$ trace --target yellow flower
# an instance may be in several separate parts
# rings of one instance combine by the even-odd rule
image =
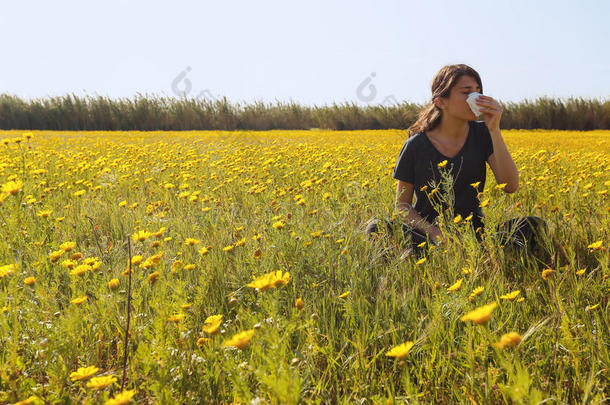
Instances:
[[[541,275],[544,280],[545,280],[554,273],[554,270],[552,269],[546,269],[542,271]]]
[[[76,245],[76,243],[72,241],[69,241],[65,242],[60,245],[60,249],[64,252],[68,252],[74,249]]]
[[[211,338],[201,337],[197,340],[196,344],[199,346],[201,346],[207,342],[211,340],[209,339]]]
[[[119,205],[117,206],[121,207],[125,207],[127,204],[128,203],[124,200],[123,200],[117,204]]]
[[[459,213],[454,219],[453,222],[456,224],[462,221],[462,217]]]
[[[212,334],[216,333],[220,326],[222,322],[222,315],[214,315],[207,317],[204,323],[202,330],[208,334]]]
[[[86,380],[97,373],[100,369],[95,366],[90,366],[86,367],[81,367],[77,369],[77,371],[71,373],[69,377],[71,381],[77,381]]]
[[[346,291],[338,296],[338,298],[343,298],[347,297],[350,293],[349,289],[348,291]]]
[[[311,231],[310,235],[315,238],[317,238],[321,236],[322,232],[323,231],[320,230],[312,232]]]
[[[136,256],[132,256],[131,260],[131,264],[133,265],[137,265],[141,263],[143,259],[143,256],[141,255],[134,255]]]
[[[497,189],[500,189],[501,190],[505,188],[507,184],[505,183],[500,183],[502,184],[498,184],[494,187]]]
[[[465,322],[470,320],[476,324],[482,324],[487,322],[491,317],[492,312],[496,308],[498,304],[496,302],[492,302],[492,303],[479,307],[469,312],[460,318],[460,320]]]
[[[272,226],[273,228],[278,229],[283,228],[285,226],[285,222],[282,220],[281,220],[273,223]]]
[[[487,207],[489,204],[489,199],[487,199],[483,201],[478,205],[481,207]]]
[[[588,249],[596,250],[600,250],[603,249],[602,240],[601,240],[594,242],[587,246]]]
[[[86,301],[87,301],[87,297],[86,295],[84,296],[78,297],[71,300],[70,302],[75,305],[80,305]]]
[[[229,252],[233,250],[235,246],[232,244],[224,247],[223,246],[223,251],[228,252]]]
[[[447,160],[444,160],[436,165],[440,168],[442,168],[446,166],[448,162]]]
[[[148,275],[147,280],[149,283],[153,284],[159,279],[160,275],[161,274],[157,271],[154,272]]]
[[[196,244],[200,243],[200,240],[192,238],[186,238],[184,244],[188,246],[192,246]]]
[[[102,389],[116,382],[117,378],[116,377],[111,375],[106,375],[108,376],[93,377],[86,385],[89,389],[95,390]]]
[[[12,405],[30,405],[36,403],[40,401],[39,398],[33,395],[27,398],[27,399],[16,402]]]
[[[13,195],[15,195],[20,192],[23,186],[23,182],[21,181],[10,181],[2,185],[1,190],[3,193],[7,193]]]
[[[462,283],[464,280],[465,279],[461,278],[450,286],[451,287],[447,288],[447,291],[452,292],[454,292],[462,288]]]
[[[506,334],[505,334],[501,337],[499,341],[494,344],[495,347],[502,349],[506,347],[513,347],[517,345],[521,342],[522,338],[522,337],[519,333],[515,332],[510,332]]]
[[[576,271],[576,275],[581,276],[585,274],[586,270],[586,268],[581,269]]]
[[[6,265],[0,266],[0,278],[3,278],[7,276],[15,271],[16,267],[14,264],[10,264]]]
[[[590,306],[587,306],[585,309],[586,312],[588,312],[588,311],[596,309],[598,306],[599,308],[600,303]]]
[[[37,213],[37,216],[44,218],[45,218],[49,217],[52,212],[52,210],[48,209],[46,210],[42,210]]]
[[[135,389],[133,390],[127,390],[120,393],[116,395],[112,398],[108,400],[103,404],[105,405],[125,405],[131,402],[132,397],[135,395],[136,391]]]
[[[49,261],[52,263],[54,263],[58,261],[61,256],[64,252],[63,250],[57,250],[59,251],[55,251],[49,254]]]
[[[514,291],[504,295],[500,296],[501,299],[505,299],[511,301],[515,300],[520,293],[520,290],[516,290]]]
[[[385,355],[390,357],[394,357],[398,359],[403,359],[407,356],[414,344],[414,342],[410,341],[403,343],[394,347],[388,351],[387,351]]]
[[[81,264],[81,265],[75,267],[70,273],[70,275],[82,276],[83,275],[92,268],[90,266],[85,264]]]
[[[143,241],[150,237],[152,234],[149,232],[142,230],[135,232],[132,236],[133,240],[136,241],[142,242]]]
[[[418,265],[423,264],[427,259],[424,257],[422,258],[415,262],[417,263],[414,264]]]
[[[472,183],[470,185],[475,188],[477,188],[479,186],[480,182],[479,180],[478,182]]]
[[[295,302],[295,306],[298,310],[302,310],[304,307],[304,303],[302,299],[302,298],[299,297]]]
[[[166,319],[171,322],[178,323],[183,321],[186,315],[182,314],[175,314]]]
[[[36,278],[32,276],[31,276],[24,279],[24,283],[29,286],[30,286],[36,283]]]
[[[254,328],[246,331],[241,332],[235,335],[230,339],[222,343],[223,347],[235,347],[239,349],[245,348],[251,340],[255,332]]]
[[[263,291],[267,289],[285,285],[290,279],[290,273],[287,272],[282,274],[282,270],[278,270],[278,271],[265,274],[255,279],[246,286],[257,289],[260,291]]]
[[[484,287],[480,286],[473,290],[469,296],[469,301],[474,301],[474,298],[479,295],[484,291]]]
[[[119,287],[120,282],[119,281],[117,278],[112,278],[108,283],[108,287],[113,290]]]
[[[153,233],[152,235],[157,238],[160,238],[167,230],[167,228],[165,227],[161,227],[158,231]]]

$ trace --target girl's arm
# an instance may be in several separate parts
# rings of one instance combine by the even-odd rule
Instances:
[[[490,132],[492,140],[494,153],[489,156],[488,162],[494,174],[497,184],[506,183],[504,190],[505,192],[512,193],[518,189],[519,181],[518,170],[505,144],[499,128],[503,108],[497,101],[490,97],[481,95],[475,101],[481,108],[485,123]]]
[[[442,231],[436,226],[423,219],[415,209],[411,205],[413,197],[413,184],[399,180],[397,185],[396,194],[396,201],[395,208],[402,222],[427,234],[432,241],[436,240],[437,236],[442,239]]]
[[[519,179],[518,170],[503,140],[500,130],[498,129],[490,132],[493,143],[494,154],[489,155],[488,162],[494,174],[497,184],[506,183],[505,187],[503,190],[508,193],[513,193],[518,189]]]

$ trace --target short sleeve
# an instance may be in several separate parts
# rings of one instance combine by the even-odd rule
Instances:
[[[478,121],[477,123],[479,127],[479,131],[481,142],[481,146],[486,162],[489,157],[494,151],[493,147],[493,143],[490,132],[487,126],[484,121]]]
[[[410,137],[404,144],[400,153],[393,172],[392,177],[398,180],[414,184],[415,178],[414,172],[415,162],[414,157],[415,155],[413,150],[414,146],[411,140],[414,138]]]

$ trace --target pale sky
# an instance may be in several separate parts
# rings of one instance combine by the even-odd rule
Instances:
[[[90,1],[0,1],[0,34],[3,56],[0,62],[0,92],[31,98],[67,94],[131,97],[137,93],[176,96],[186,91],[189,97],[226,97],[232,102],[279,101],[321,105],[349,101],[364,105],[408,101],[420,103],[429,101],[431,80],[444,64],[465,63],[477,70],[482,77],[484,93],[500,101],[532,100],[539,96],[596,98],[606,100],[610,94],[610,0],[407,1],[313,0],[302,1],[135,1],[120,0]]]

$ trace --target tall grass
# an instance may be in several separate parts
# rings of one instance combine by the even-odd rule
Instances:
[[[7,94],[0,94],[0,129],[79,130],[242,130],[305,129],[315,128],[339,130],[374,129],[405,129],[415,122],[418,112],[424,106],[408,102],[392,105],[359,106],[354,103],[348,103],[319,106],[306,106],[293,103],[273,103],[255,102],[251,104],[231,103],[225,98],[218,100],[187,98],[180,99],[138,94],[132,99],[126,98],[112,99],[100,96],[79,97],[73,94],[28,100]],[[505,109],[502,119],[502,128],[589,130],[610,128],[610,100],[571,98],[565,100],[542,97],[532,101],[527,100],[517,103],[502,103]]]

